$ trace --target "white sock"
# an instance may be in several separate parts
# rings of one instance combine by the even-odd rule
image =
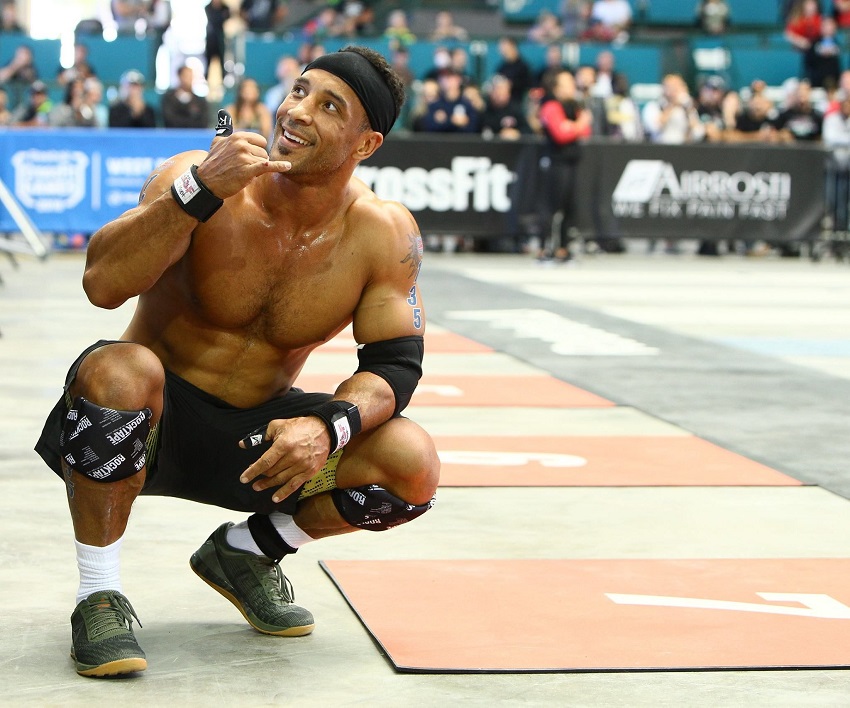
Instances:
[[[75,541],[76,555],[80,579],[80,583],[76,597],[77,604],[95,592],[105,590],[114,590],[122,593],[122,587],[120,577],[120,550],[123,537],[109,545],[104,547],[91,546]]]
[[[259,555],[263,555],[262,552],[254,541],[249,529],[247,520],[231,526],[227,531],[226,536],[227,543],[233,548],[250,552]]]
[[[304,544],[315,540],[299,528],[291,515],[280,512],[273,512],[269,517],[284,542],[296,550]],[[229,528],[226,537],[227,543],[232,547],[254,553],[258,555],[264,555],[252,537],[246,520]]]
[[[311,541],[315,540],[300,528],[291,515],[281,512],[274,512],[270,515],[270,519],[283,540],[290,546],[295,549]]]

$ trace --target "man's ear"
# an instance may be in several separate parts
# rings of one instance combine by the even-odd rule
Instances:
[[[360,141],[356,147],[353,156],[358,161],[363,161],[372,155],[382,144],[384,140],[384,136],[380,133],[376,131],[365,131]]]

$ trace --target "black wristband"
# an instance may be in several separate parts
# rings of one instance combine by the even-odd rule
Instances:
[[[349,442],[351,438],[358,434],[361,430],[361,420],[357,406],[349,402],[337,400],[331,400],[309,411],[308,415],[313,415],[321,419],[325,424],[329,432],[331,443],[331,453],[335,452]]]
[[[171,190],[172,196],[185,212],[202,222],[206,222],[223,205],[223,200],[215,196],[197,175],[197,166],[193,164],[190,168],[176,179],[172,185]]]

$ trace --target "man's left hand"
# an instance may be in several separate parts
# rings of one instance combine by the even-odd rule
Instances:
[[[241,483],[252,483],[252,488],[256,491],[279,487],[272,498],[275,503],[282,501],[311,479],[324,465],[330,452],[330,440],[326,425],[318,418],[310,416],[297,418],[273,420],[267,425],[264,441],[272,441],[271,447],[254,463],[245,470],[240,477]],[[248,446],[244,440],[238,443],[243,449]]]

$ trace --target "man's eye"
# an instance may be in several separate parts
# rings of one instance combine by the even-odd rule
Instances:
[[[339,110],[338,109],[335,103],[331,102],[328,102],[325,104],[327,109],[333,112],[337,112]]]

